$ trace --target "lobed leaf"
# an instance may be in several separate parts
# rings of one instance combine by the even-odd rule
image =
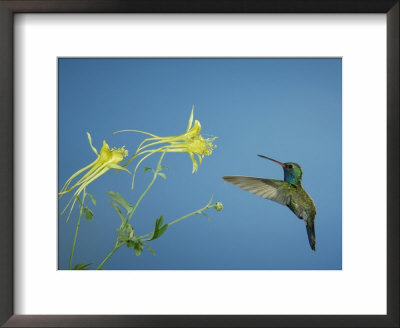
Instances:
[[[164,218],[162,217],[164,216],[160,216],[157,220],[156,218],[154,230],[150,239],[147,240],[149,241],[154,240],[160,237],[164,234],[168,227],[168,224],[163,225]]]
[[[110,201],[110,203],[120,217],[121,220],[124,225],[125,222],[125,217],[122,213],[118,205],[118,204],[113,201]]]
[[[128,203],[122,196],[122,195],[116,192],[109,191],[105,192],[117,203],[123,207],[127,212],[129,212],[133,210],[133,206]]]
[[[133,240],[133,248],[136,255],[136,256],[140,256],[143,251],[143,244],[141,240],[140,239],[137,239]]]
[[[77,195],[75,196],[81,208],[83,206],[82,202],[79,196]]]
[[[86,208],[83,208],[83,212],[85,216],[85,219],[88,221],[92,221],[93,219],[93,213],[88,207],[84,207]]]

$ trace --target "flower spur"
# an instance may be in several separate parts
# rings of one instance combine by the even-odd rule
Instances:
[[[187,127],[186,132],[182,134],[174,136],[160,137],[150,133],[138,130],[120,130],[113,133],[128,132],[137,132],[150,136],[142,141],[133,155],[122,167],[126,167],[134,159],[142,155],[144,155],[139,161],[136,166],[133,174],[132,185],[132,190],[134,187],[134,180],[137,169],[144,160],[156,152],[175,152],[188,153],[193,165],[192,173],[196,172],[199,167],[194,155],[196,155],[201,165],[204,155],[210,156],[216,147],[212,142],[218,137],[208,138],[204,138],[200,135],[201,129],[201,123],[197,120],[193,121],[193,116],[194,108],[193,106]],[[155,146],[155,148],[151,149],[148,148]]]

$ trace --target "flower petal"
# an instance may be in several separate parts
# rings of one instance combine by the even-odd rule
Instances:
[[[193,163],[193,166],[192,173],[195,173],[197,171],[198,167],[198,165],[193,155],[193,153],[189,153],[189,155]]]
[[[187,131],[185,135],[186,138],[194,138],[200,135],[201,129],[201,125],[199,121],[197,120],[196,119],[193,125],[190,130]]]
[[[190,130],[193,120],[194,112],[194,106],[193,104],[191,114],[189,120],[186,132]]]
[[[91,136],[89,132],[87,132],[87,134],[90,146],[95,154],[98,156],[99,156],[97,149],[93,146]]]
[[[129,170],[124,167],[121,166],[117,164],[112,163],[107,165],[109,168],[113,168],[114,169],[126,171],[126,172],[131,173]]]
[[[202,156],[200,154],[196,153],[197,157],[198,157],[199,163],[200,165],[202,162]]]

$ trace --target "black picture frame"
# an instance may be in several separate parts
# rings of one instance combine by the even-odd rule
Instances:
[[[163,0],[37,0],[0,0],[0,148],[2,152],[0,159],[0,323],[5,327],[186,327],[212,326],[222,327],[399,327],[399,152],[400,148],[399,141],[399,17],[400,6],[399,0]],[[18,13],[385,13],[387,18],[387,315],[239,315],[235,316],[223,315],[204,316],[200,315],[119,315],[115,316],[83,315],[14,315],[13,280],[14,275],[13,266],[13,214],[14,200],[18,195],[13,196],[13,166],[14,141],[13,82],[13,40],[14,16]]]

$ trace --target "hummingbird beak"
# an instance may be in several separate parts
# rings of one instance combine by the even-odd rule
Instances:
[[[259,157],[270,160],[278,164],[284,168],[285,168],[285,164],[284,164],[281,162],[276,160],[262,155],[258,155]]]

